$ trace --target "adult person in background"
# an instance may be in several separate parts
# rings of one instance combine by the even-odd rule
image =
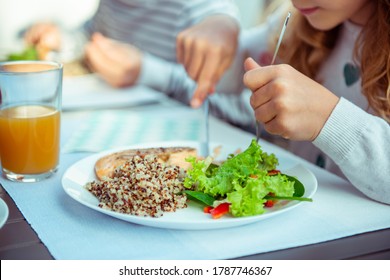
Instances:
[[[69,32],[65,32],[53,23],[38,23],[29,28],[25,36],[26,42],[45,50],[59,50],[69,40],[76,40],[80,45],[85,45],[84,56],[90,68],[110,84],[115,87],[124,87],[141,84],[151,87],[163,92],[169,93],[175,86],[165,82],[176,74],[184,71],[183,66],[188,73],[187,79],[195,81],[197,86],[193,89],[192,107],[199,107],[207,95],[213,92],[224,71],[229,67],[234,57],[237,46],[237,38],[240,30],[237,8],[233,2],[228,0],[190,0],[101,0],[96,13],[80,30]]]

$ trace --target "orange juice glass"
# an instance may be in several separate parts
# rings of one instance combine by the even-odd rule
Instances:
[[[46,61],[20,61],[18,62],[6,62],[0,63],[0,159],[3,176],[10,180],[24,182],[36,182],[51,176],[58,169],[60,149],[60,126],[62,83],[62,64]]]

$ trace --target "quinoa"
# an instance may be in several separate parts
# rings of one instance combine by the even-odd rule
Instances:
[[[185,175],[185,170],[177,166],[169,166],[158,162],[158,158],[154,155],[135,155],[115,170],[113,178],[106,178],[100,181],[94,181],[87,183],[85,187],[99,199],[99,207],[117,212],[140,216],[160,217],[165,212],[173,212],[179,209],[187,207],[186,200],[186,195],[183,193],[184,187],[183,183]]]

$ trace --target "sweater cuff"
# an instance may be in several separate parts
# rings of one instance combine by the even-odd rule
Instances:
[[[143,53],[141,69],[140,74],[136,83],[140,85],[144,85],[165,93],[168,91],[169,85],[170,80],[172,72],[172,67],[169,62],[147,53]]]
[[[349,153],[354,149],[359,142],[367,122],[365,121],[367,113],[359,107],[347,100],[341,97],[338,103],[316,139],[312,143],[326,153],[338,164],[339,164],[348,157]]]

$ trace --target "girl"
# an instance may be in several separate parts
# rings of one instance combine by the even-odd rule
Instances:
[[[245,62],[244,84],[252,91],[250,104],[254,111],[256,119],[263,124],[266,131],[290,140],[289,150],[339,175],[343,175],[364,194],[383,203],[390,204],[390,58],[390,0],[342,0],[338,1],[316,0],[292,0],[292,5],[289,9],[293,13],[283,41],[283,46],[279,52],[279,65],[265,66],[267,57],[265,50],[264,39],[270,32],[269,26],[274,26],[276,21],[282,22],[286,13],[278,13],[266,24],[248,33],[243,40],[244,47],[252,57],[259,58],[261,66],[249,57]]]

